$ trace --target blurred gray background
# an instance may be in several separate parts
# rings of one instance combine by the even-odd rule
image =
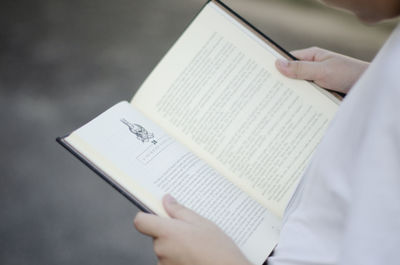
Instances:
[[[69,0],[2,0],[0,4],[0,182],[0,264],[156,264],[156,259],[152,253],[152,241],[134,230],[132,220],[137,210],[134,206],[58,145],[54,137],[65,134],[78,127],[120,100],[129,100],[157,62],[173,43],[205,2],[201,0],[120,0],[109,1]],[[225,0],[228,4],[288,50],[317,45],[366,60],[372,59],[395,25],[394,21],[371,27],[362,25],[349,15],[339,11],[333,11],[311,1],[291,0]]]

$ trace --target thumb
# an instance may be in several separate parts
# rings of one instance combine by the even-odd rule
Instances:
[[[278,70],[284,75],[288,77],[296,79],[300,79],[314,81],[319,79],[323,70],[318,62],[302,61],[289,61],[282,59],[278,59],[275,63]]]
[[[166,211],[169,215],[170,217],[191,223],[195,223],[199,221],[199,220],[203,218],[191,210],[182,205],[177,202],[175,198],[174,199],[170,194],[164,196],[163,200],[163,204]]]

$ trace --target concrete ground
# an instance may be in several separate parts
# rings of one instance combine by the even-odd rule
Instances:
[[[118,101],[130,99],[143,80],[183,30],[203,4],[203,0],[116,0],[112,1],[66,0],[3,0],[0,4],[0,186],[0,264],[6,265],[11,264],[155,264],[151,240],[137,233],[132,226],[132,220],[137,210],[134,206],[59,146],[54,137],[62,135],[78,127]],[[339,12],[332,12],[304,1],[291,1],[232,0],[225,1],[283,46],[289,49],[318,45],[364,59],[371,59],[390,32],[393,22],[374,28],[363,26],[350,17]]]

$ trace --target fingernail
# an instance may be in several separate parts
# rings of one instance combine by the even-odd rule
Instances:
[[[279,66],[283,68],[287,68],[289,66],[289,62],[286,60],[282,59],[278,59],[278,62],[277,62]]]
[[[167,194],[166,196],[165,194],[165,198],[164,196],[166,202],[170,204],[174,204],[177,203],[176,199],[169,194]]]

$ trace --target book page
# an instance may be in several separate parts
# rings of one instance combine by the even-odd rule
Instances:
[[[162,197],[168,193],[175,197],[182,204],[217,224],[226,234],[230,236],[248,258],[255,264],[262,264],[277,242],[279,233],[280,219],[229,181],[184,147],[133,108],[128,102],[123,102],[116,105],[89,123],[74,132],[67,138],[67,142],[106,173],[111,179],[159,215],[167,217],[161,203]]]
[[[336,102],[322,93],[308,82],[289,79],[281,75],[274,66],[275,59],[281,56],[211,1],[204,8],[147,79],[132,100],[133,105],[223,175],[278,215],[282,215],[287,204],[316,147],[324,133],[338,106]]]

